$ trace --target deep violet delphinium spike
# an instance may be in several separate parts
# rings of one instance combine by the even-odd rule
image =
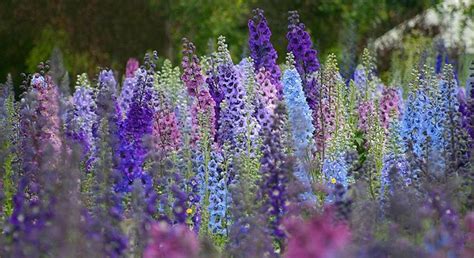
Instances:
[[[284,105],[280,103],[276,108],[272,125],[271,130],[266,132],[262,148],[263,155],[261,161],[261,166],[260,171],[262,175],[259,195],[263,202],[262,211],[266,216],[268,226],[272,232],[273,239],[279,243],[281,248],[282,241],[285,237],[285,233],[280,226],[283,217],[287,211],[287,207],[289,203],[287,194],[288,185],[291,180],[293,167],[294,164],[284,152],[284,148],[282,140],[282,135],[284,132],[284,126],[286,118],[286,111]]]
[[[295,66],[302,80],[303,88],[308,103],[311,109],[313,110],[317,108],[317,87],[316,89],[317,81],[312,74],[319,70],[320,64],[317,55],[317,51],[313,47],[310,35],[305,29],[305,25],[299,21],[299,15],[297,11],[290,11],[288,19],[289,20],[288,31],[286,35],[287,41],[288,39],[287,51],[293,54],[295,62]]]
[[[250,51],[250,55],[254,61],[255,70],[258,70],[263,67],[272,74],[272,82],[276,87],[279,99],[282,95],[282,86],[280,82],[281,71],[277,63],[278,54],[270,41],[271,33],[263,13],[262,9],[256,9],[252,11],[254,15],[248,22],[249,34],[249,38],[248,42]]]
[[[288,21],[289,19],[288,31],[286,35],[288,42],[287,50],[293,53],[296,68],[301,77],[305,79],[307,74],[310,74],[317,71],[319,68],[319,61],[317,58],[317,51],[313,49],[313,45],[309,33],[305,29],[305,25],[299,21],[299,15],[297,11],[290,11]]]
[[[97,127],[96,98],[96,90],[90,86],[86,73],[78,76],[76,87],[72,100],[73,108],[66,124],[67,130],[67,136],[80,144],[83,151],[83,159],[85,163],[86,172],[90,170],[95,158],[95,146],[94,131]]]
[[[314,128],[312,122],[312,113],[306,101],[303,90],[300,76],[294,66],[290,64],[290,67],[284,72],[282,81],[284,97],[288,112],[289,123],[291,128],[294,152],[298,162],[295,168],[295,176],[304,184],[308,191],[303,198],[308,199],[315,196],[311,194],[311,180],[306,162],[311,152],[311,145],[313,142],[313,137]]]

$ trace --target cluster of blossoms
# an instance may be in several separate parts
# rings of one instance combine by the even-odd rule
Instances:
[[[48,63],[40,64],[38,72],[25,78],[23,93],[16,102],[11,79],[0,90],[0,225],[0,257],[59,257],[84,255],[90,257],[277,257],[472,257],[473,214],[468,212],[473,209],[474,95],[472,75],[467,88],[462,88],[453,65],[436,58],[436,65],[428,62],[435,59],[421,58],[407,85],[385,86],[376,73],[375,62],[367,49],[353,74],[341,75],[335,54],[331,54],[321,64],[309,33],[296,12],[289,12],[287,63],[280,67],[277,63],[277,54],[271,43],[271,32],[262,10],[257,9],[248,23],[250,56],[235,63],[222,35],[217,41],[217,49],[208,56],[198,58],[197,50],[191,41],[184,39],[181,67],[175,67],[166,59],[158,70],[158,52],[146,54],[144,60],[129,59],[122,77],[110,69],[102,69],[93,81],[85,74],[78,76],[74,93],[70,95],[52,78]]]

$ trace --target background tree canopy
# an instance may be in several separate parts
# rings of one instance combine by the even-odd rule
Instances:
[[[225,35],[232,54],[247,55],[247,20],[252,16],[251,9],[260,8],[264,10],[273,34],[272,40],[282,63],[286,49],[287,11],[298,10],[302,20],[306,25],[322,58],[331,52],[335,53],[352,62],[366,44],[401,22],[412,17],[438,2],[434,0],[337,0],[333,1],[319,0],[294,0],[290,1],[270,0],[229,1],[221,0],[139,0],[132,1],[115,0],[2,0],[0,7],[0,78],[5,78],[8,73],[12,73],[14,80],[19,82],[19,72],[34,72],[37,63],[48,58],[55,47],[59,47],[63,53],[65,66],[72,75],[84,72],[95,73],[97,67],[108,65],[121,72],[128,57],[142,58],[144,51],[156,49],[161,57],[171,59],[175,64],[180,56],[181,37],[189,38],[196,43],[199,54],[205,54],[213,48],[213,44],[219,35]],[[342,66],[349,65],[350,61],[342,61]]]

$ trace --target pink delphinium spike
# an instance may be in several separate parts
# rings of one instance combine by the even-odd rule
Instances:
[[[164,222],[160,222],[152,225],[150,231],[150,241],[145,249],[143,257],[146,258],[190,258],[197,257],[199,250],[199,244],[196,235],[184,225],[171,226]]]

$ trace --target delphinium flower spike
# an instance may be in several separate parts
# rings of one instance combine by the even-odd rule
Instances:
[[[53,202],[52,197],[52,187],[47,187],[49,180],[54,179],[54,170],[58,164],[59,158],[58,154],[62,146],[60,130],[59,101],[57,86],[53,84],[51,78],[47,73],[48,64],[39,64],[40,72],[33,75],[29,80],[30,87],[22,99],[20,115],[20,154],[22,161],[22,173],[18,185],[17,191],[13,199],[14,209],[10,219],[10,226],[7,231],[13,237],[12,256],[28,256],[38,252],[46,251],[51,243],[41,240],[40,235],[47,226],[51,216]]]
[[[122,112],[124,117],[127,113],[129,108],[132,101],[134,89],[136,86],[135,72],[139,69],[139,61],[133,58],[130,58],[127,62],[126,67],[125,76],[118,101]]]
[[[444,143],[446,143],[444,149],[444,158],[446,162],[446,169],[449,174],[465,174],[468,162],[468,134],[463,130],[461,117],[462,115],[459,111],[459,102],[457,98],[457,85],[452,65],[448,64],[443,67],[443,76],[440,82],[440,98],[441,96],[440,110],[442,117],[441,124],[442,128],[441,137]]]
[[[204,77],[201,73],[201,69],[199,59],[196,54],[194,44],[186,39],[183,39],[183,53],[182,66],[184,71],[181,79],[186,87],[189,94],[192,98],[191,117],[192,115],[192,141],[194,145],[202,136],[213,141],[215,134],[215,101],[211,96],[208,88],[205,87],[204,82]]]
[[[125,119],[121,122],[120,129],[120,150],[119,148],[120,161],[119,165],[124,177],[124,182],[117,186],[117,191],[129,192],[129,187],[135,179],[140,178],[145,174],[143,167],[147,151],[143,143],[143,138],[152,133],[154,108],[153,102],[154,88],[153,84],[155,67],[154,60],[158,59],[155,51],[153,58],[148,54],[145,55],[144,64],[135,74],[136,85],[134,89],[131,103]]]
[[[283,217],[286,213],[290,201],[288,198],[288,190],[289,182],[292,182],[294,164],[291,158],[284,152],[284,148],[282,140],[282,135],[284,132],[284,126],[286,118],[286,111],[283,104],[279,104],[276,109],[271,130],[265,132],[264,141],[262,146],[263,152],[261,163],[261,172],[262,176],[259,197],[263,200],[262,211],[266,215],[266,219],[268,226],[272,232],[273,239],[278,243],[278,247],[282,248],[283,241],[285,234],[280,226]]]
[[[318,104],[318,91],[317,86],[318,82],[314,74],[314,73],[318,71],[320,66],[317,56],[317,52],[313,47],[310,35],[305,29],[305,25],[299,21],[299,15],[297,11],[290,11],[288,19],[289,23],[288,27],[288,31],[286,35],[288,42],[287,50],[293,54],[295,61],[295,66],[301,78],[304,92],[309,106],[314,113],[316,111]]]
[[[96,137],[97,161],[92,172],[93,178],[92,190],[97,193],[93,195],[93,203],[95,203],[91,209],[90,216],[91,224],[94,229],[90,232],[91,238],[101,242],[101,251],[105,256],[114,257],[120,257],[125,251],[128,239],[119,226],[124,217],[124,208],[122,202],[124,194],[116,191],[118,185],[124,183],[122,172],[119,168],[120,160],[119,150],[120,144],[120,124],[122,120],[122,113],[116,97],[117,91],[115,78],[112,70],[104,69],[99,72],[97,83],[97,124]]]
[[[96,90],[91,87],[86,74],[78,75],[76,86],[76,90],[73,95],[73,108],[68,116],[67,127],[67,135],[82,146],[86,172],[90,170],[95,158],[95,147],[94,132],[97,127],[97,115],[96,110],[97,106],[95,101],[96,95]]]
[[[292,57],[289,57],[289,61],[288,68],[284,72],[282,81],[283,85],[284,99],[287,107],[289,122],[291,129],[294,152],[298,162],[295,168],[296,171],[295,176],[304,184],[308,191],[303,198],[310,199],[315,196],[311,194],[311,185],[312,181],[308,169],[307,161],[311,154],[311,144],[312,144],[314,128],[312,122],[312,113],[306,101],[303,90],[300,76],[292,63]]]
[[[263,13],[263,10],[259,9],[255,9],[253,11],[254,17],[248,21],[249,35],[249,40],[248,42],[250,51],[250,55],[254,61],[255,70],[259,70],[260,68],[264,67],[266,71],[270,72],[272,77],[272,82],[276,87],[279,98],[282,96],[282,86],[280,82],[280,78],[281,74],[280,69],[276,62],[278,57],[277,53],[270,41],[271,33]]]

